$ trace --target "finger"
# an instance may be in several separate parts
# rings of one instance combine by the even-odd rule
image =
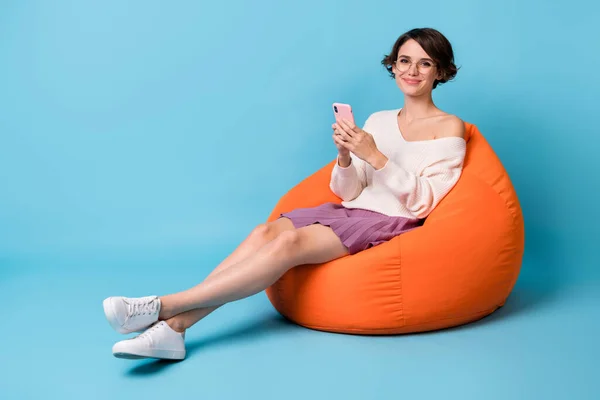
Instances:
[[[335,143],[345,148],[346,148],[346,143],[340,139],[339,135],[333,135],[333,139]]]
[[[351,141],[349,140],[351,139],[350,137],[346,132],[341,129],[337,129],[339,130],[336,130],[336,133],[340,139],[341,140],[345,142]]]
[[[362,129],[350,121],[345,120],[347,128],[345,128],[355,134],[362,132]]]
[[[353,123],[349,121],[346,121],[348,128],[348,129],[354,133],[359,133],[363,130],[362,129]]]
[[[346,140],[342,137],[338,135],[336,136],[338,137],[334,138],[336,144],[340,145],[344,148],[346,149],[350,149],[351,145],[351,143],[347,140]]]
[[[352,137],[352,128],[351,130],[343,118],[338,125],[340,129],[344,131],[348,136]]]
[[[355,129],[353,128],[357,128],[356,124],[352,121],[350,121],[346,120],[346,122],[350,128]]]
[[[349,131],[351,129],[349,129],[345,120],[341,119],[338,124],[339,128],[345,131]]]
[[[337,142],[345,146],[348,146],[350,143],[350,138],[349,140],[348,136],[344,136],[344,134],[336,134],[335,137],[336,135],[335,140],[336,138]]]
[[[335,132],[339,135],[343,137],[347,136],[345,131],[344,130],[340,125],[336,123],[335,125],[334,132]]]
[[[341,122],[346,130],[353,131],[356,127],[356,125],[350,121],[345,119],[342,119]]]

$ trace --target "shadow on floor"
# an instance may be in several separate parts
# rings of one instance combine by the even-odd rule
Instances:
[[[208,346],[216,346],[234,341],[238,342],[252,340],[266,334],[281,333],[293,329],[298,329],[298,326],[292,323],[280,315],[271,311],[268,315],[245,324],[238,324],[228,329],[200,339],[186,343],[186,358],[188,358],[197,351]],[[154,360],[134,367],[128,371],[127,375],[137,377],[151,375],[162,372],[167,368],[181,361],[158,360]]]

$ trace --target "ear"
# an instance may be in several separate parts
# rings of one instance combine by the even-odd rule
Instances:
[[[436,80],[441,81],[443,78],[443,74],[440,72],[439,71],[436,77]]]

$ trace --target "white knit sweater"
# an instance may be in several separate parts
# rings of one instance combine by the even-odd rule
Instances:
[[[400,132],[397,122],[398,109],[377,112],[369,116],[362,129],[372,135],[379,150],[388,158],[388,162],[380,170],[375,170],[372,166],[351,153],[351,164],[343,169],[339,164],[339,155],[331,175],[330,188],[334,194],[343,200],[341,204],[347,208],[359,208],[375,211],[390,216],[400,216],[412,219],[422,219],[428,216],[437,205],[452,189],[461,175],[467,145],[463,138],[451,136],[434,140],[414,141],[406,141]]]

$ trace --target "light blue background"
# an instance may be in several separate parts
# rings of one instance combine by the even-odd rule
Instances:
[[[3,399],[72,398],[94,399],[165,396],[236,399],[245,398],[417,398],[580,399],[596,397],[600,299],[598,151],[600,147],[597,125],[600,59],[598,52],[600,5],[590,1],[424,1],[215,1],[0,1],[0,288],[3,300],[0,390]],[[100,301],[108,295],[138,296],[179,291],[199,281],[258,224],[265,221],[278,199],[294,185],[336,157],[331,135],[331,102],[350,102],[360,123],[373,111],[402,106],[402,96],[379,62],[398,36],[411,27],[436,27],[452,41],[460,71],[455,81],[435,89],[434,100],[443,109],[477,125],[498,154],[510,175],[522,203],[526,226],[526,250],[521,277],[506,306],[490,317],[466,327],[428,334],[381,338],[336,335],[306,330],[284,322],[270,306],[264,294],[229,305],[188,332],[189,356],[183,363],[131,362],[112,358],[111,345],[120,338],[103,319]]]

